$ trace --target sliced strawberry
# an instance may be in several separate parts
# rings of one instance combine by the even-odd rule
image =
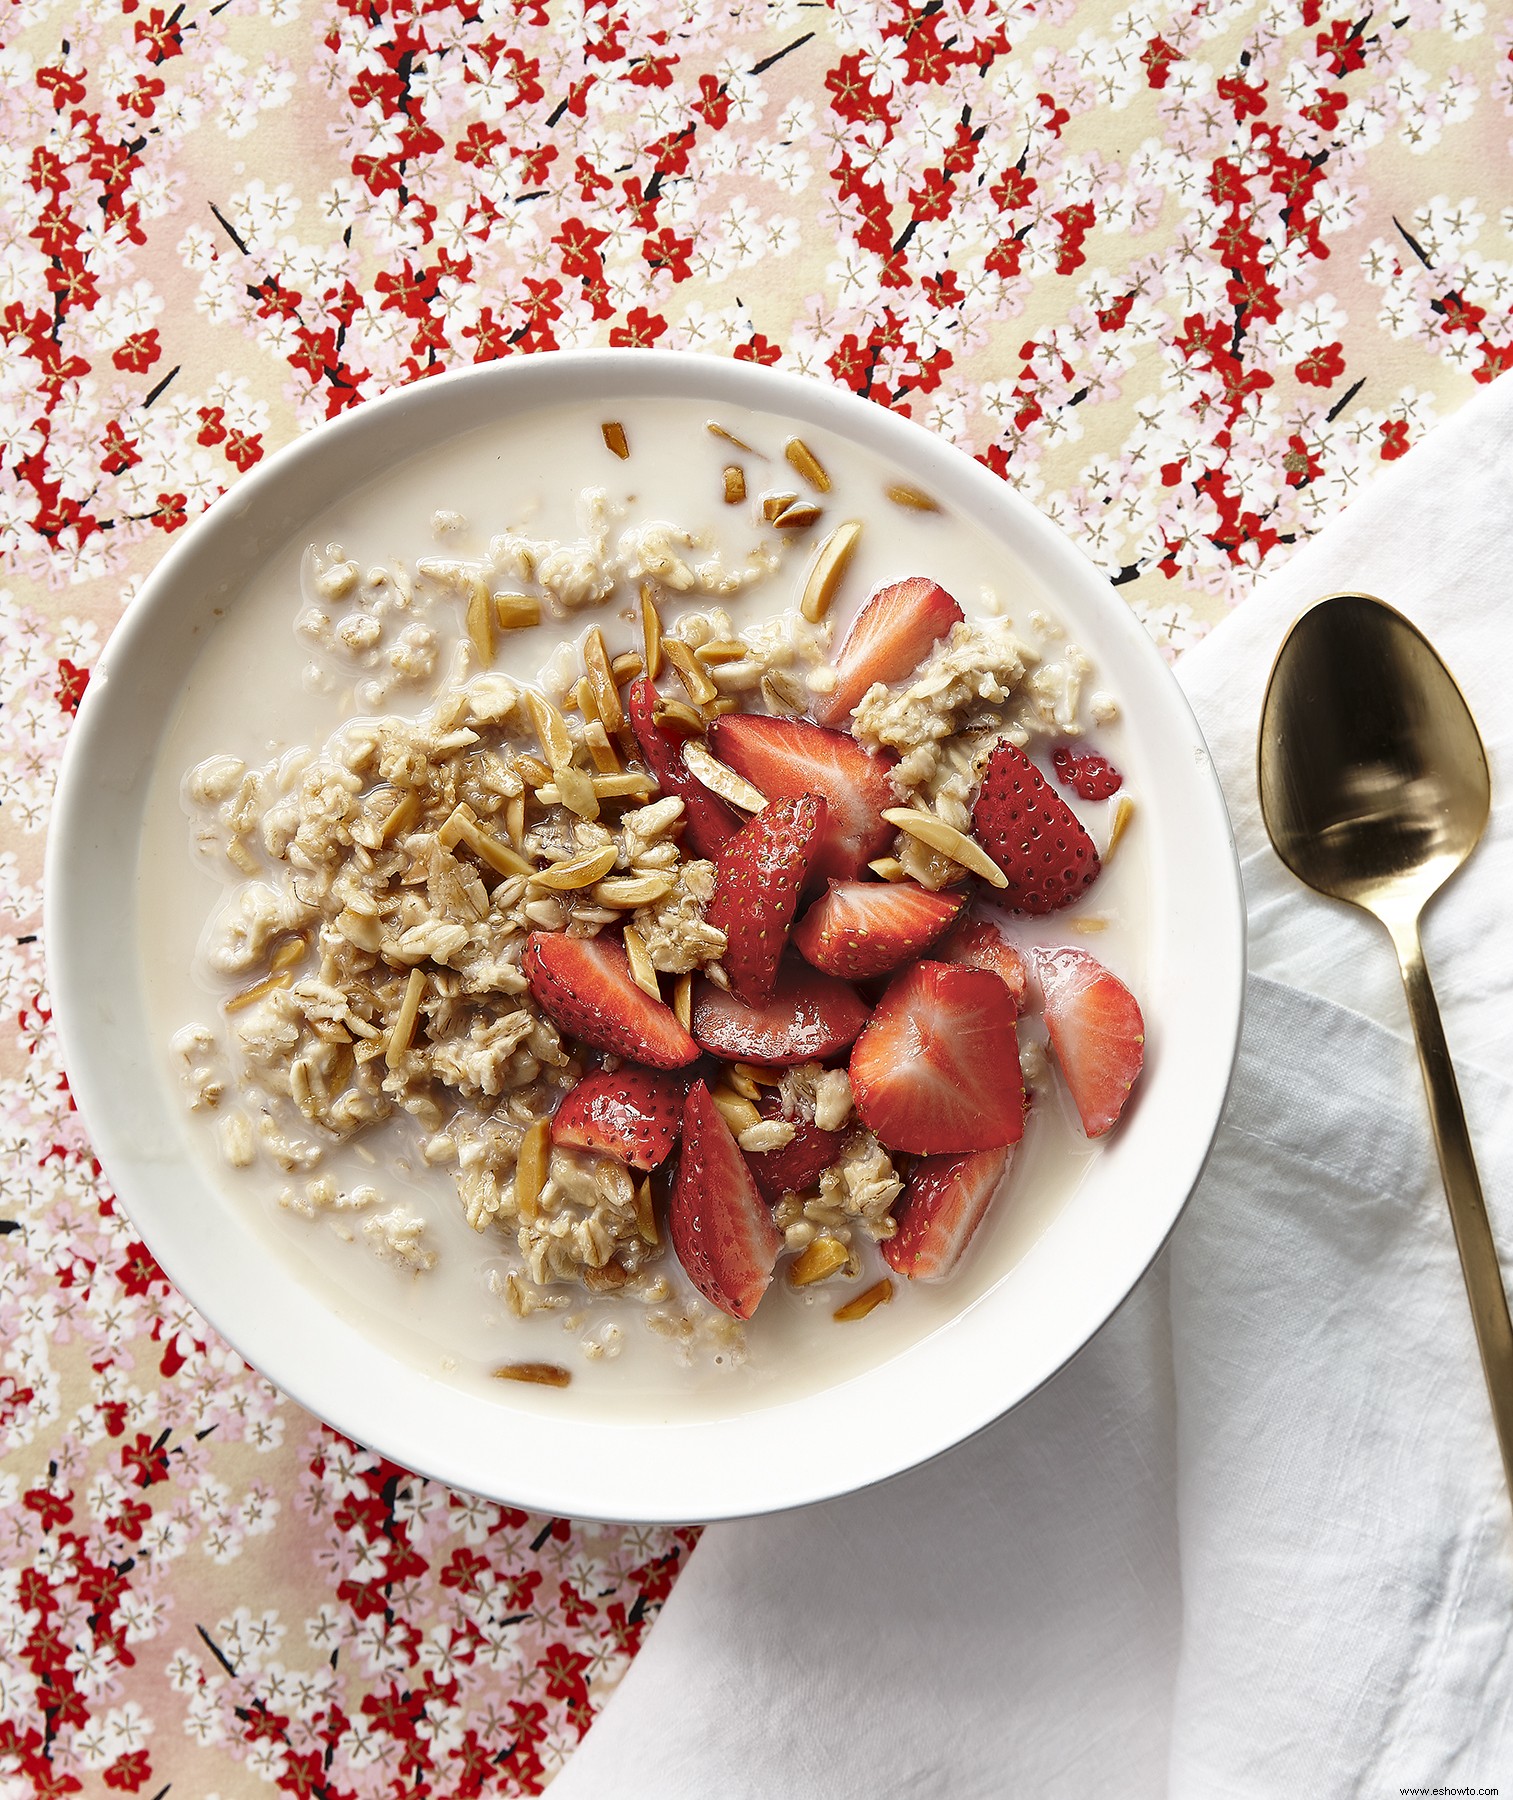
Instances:
[[[858,1115],[888,1148],[926,1155],[993,1149],[1019,1140],[1023,1130],[1024,1094],[1019,1061],[1014,1005],[1001,979],[984,971],[924,960],[896,975],[850,1055],[850,1073]]]
[[[844,979],[859,980],[890,972],[906,961],[917,957],[956,918],[965,902],[961,894],[931,892],[912,881],[831,882],[826,896],[811,907],[793,933],[794,945],[811,965]]]
[[[721,961],[735,992],[753,1005],[771,996],[778,966],[810,865],[824,829],[828,809],[825,800],[806,793],[794,799],[772,800],[727,843],[717,862],[714,891],[705,913],[709,923],[725,931],[728,945]]]
[[[683,1106],[682,1148],[668,1211],[669,1232],[679,1261],[701,1294],[719,1309],[738,1319],[750,1319],[767,1288],[783,1241],[733,1135],[702,1081],[692,1083]]]
[[[867,602],[853,623],[836,660],[837,684],[832,694],[818,698],[813,711],[822,724],[839,726],[849,719],[857,703],[874,683],[897,683],[912,674],[937,642],[964,618],[961,608],[948,592],[928,577],[913,577],[878,590]]]
[[[803,721],[735,712],[717,720],[709,733],[716,754],[772,801],[812,794],[825,798],[829,809],[825,833],[810,868],[813,881],[856,878],[870,860],[882,854],[892,841],[893,829],[881,816],[882,809],[899,804],[888,773],[892,760],[868,753],[848,735]]]
[[[814,971],[793,958],[781,964],[771,997],[757,1005],[749,1005],[705,979],[695,983],[691,1029],[698,1043],[720,1057],[771,1066],[785,1066],[829,1057],[851,1045],[868,1020],[869,1008],[848,984]]]
[[[838,1159],[848,1132],[823,1130],[811,1121],[795,1122],[795,1135],[787,1145],[775,1150],[746,1153],[747,1161],[760,1189],[769,1200],[776,1201],[787,1192],[803,1192],[813,1188],[822,1172]]]
[[[1111,798],[1123,786],[1123,777],[1119,770],[1098,752],[1074,753],[1068,746],[1060,746],[1054,752],[1052,758],[1053,769],[1058,779],[1084,799],[1095,802]]]
[[[914,1166],[900,1200],[893,1209],[898,1231],[881,1245],[882,1258],[898,1273],[915,1280],[937,1280],[952,1273],[999,1189],[1013,1153],[1007,1146],[963,1155],[927,1157]]]
[[[681,1084],[670,1076],[627,1064],[614,1072],[596,1071],[584,1076],[563,1100],[552,1120],[552,1142],[603,1152],[641,1170],[651,1170],[663,1161],[678,1138],[684,1096]]]
[[[536,1003],[560,1028],[589,1046],[659,1068],[681,1067],[697,1059],[699,1048],[668,1006],[652,998],[633,981],[623,946],[617,937],[602,934],[593,938],[572,938],[561,932],[531,932],[521,963]]]
[[[1097,851],[1082,825],[1021,750],[1006,741],[998,743],[988,760],[973,816],[974,836],[1009,879],[1001,898],[1006,904],[1031,914],[1047,914],[1071,903],[1096,877],[1101,867]]]
[[[654,721],[653,712],[659,695],[651,681],[642,677],[628,689],[627,712],[641,752],[664,797],[676,796],[684,801],[683,847],[697,857],[714,860],[740,828],[741,820],[731,808],[688,771],[682,759],[682,739],[661,729]]]
[[[1114,1125],[1143,1066],[1145,1033],[1142,1012],[1130,990],[1091,955],[1071,947],[1033,951],[1034,969],[1044,995],[1044,1012],[1050,1043],[1088,1137],[1102,1136]]]
[[[1024,957],[1018,949],[1006,940],[996,926],[986,919],[971,917],[961,920],[936,946],[936,956],[940,960],[967,967],[982,969],[998,975],[1009,989],[1017,1014],[1024,1011],[1028,974]]]

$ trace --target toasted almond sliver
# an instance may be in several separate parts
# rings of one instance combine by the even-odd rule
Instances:
[[[892,1300],[895,1285],[890,1279],[885,1278],[836,1309],[833,1317],[838,1322],[850,1322],[863,1318],[878,1306]]]
[[[785,457],[801,478],[818,491],[822,493],[830,491],[831,481],[825,469],[808,445],[801,439],[796,437],[789,440],[785,446]]]
[[[746,498],[746,487],[744,471],[739,465],[731,464],[723,468],[723,481],[724,499],[727,504],[738,504]]]
[[[729,1088],[722,1086],[712,1090],[711,1097],[733,1134],[737,1136],[761,1122],[761,1116],[752,1102]]]
[[[276,946],[269,957],[269,970],[276,974],[289,969],[299,962],[306,952],[308,945],[305,937],[295,935],[285,939]]]
[[[529,754],[519,754],[516,759],[517,766],[524,780],[532,787],[538,787],[552,779],[552,771],[546,763]]]
[[[634,927],[627,925],[623,932],[625,950],[631,975],[637,986],[654,999],[660,1001],[661,995],[657,974],[640,933]]]
[[[650,1177],[646,1175],[635,1188],[635,1203],[638,1231],[644,1242],[654,1247],[660,1240],[654,1212]]]
[[[583,656],[588,679],[592,687],[598,714],[608,732],[613,733],[623,728],[625,720],[610,661],[600,628],[596,626],[589,631],[584,643]]]
[[[1070,922],[1074,930],[1083,935],[1095,935],[1107,930],[1109,922],[1106,917],[1099,915],[1083,915],[1073,918]]]
[[[748,654],[748,646],[736,639],[715,639],[697,647],[694,653],[700,663],[705,666],[719,666],[745,659]]]
[[[897,882],[907,879],[907,873],[898,859],[890,856],[876,859],[869,863],[868,867],[883,880],[889,882]]]
[[[571,766],[564,766],[557,769],[555,785],[561,802],[586,823],[597,819],[601,811],[599,797],[595,789],[593,776],[587,771]]]
[[[707,721],[698,710],[683,701],[659,696],[653,706],[652,721],[658,728],[673,725],[681,729],[689,736],[703,736]]]
[[[1135,811],[1135,804],[1128,795],[1122,795],[1117,802],[1115,809],[1107,845],[1102,859],[1105,864],[1112,855],[1132,821]]]
[[[744,442],[718,423],[709,420],[706,424],[706,430],[711,434],[718,437],[740,449],[750,454],[761,454],[754,451],[751,446]]]
[[[592,685],[586,675],[579,677],[572,690],[572,703],[586,723],[597,723],[599,719],[598,708]]]
[[[936,512],[940,510],[939,505],[933,498],[919,489],[908,484],[897,483],[888,485],[885,489],[886,497],[895,504],[910,510],[929,512]]]
[[[692,1021],[691,995],[692,991],[692,973],[686,972],[678,975],[675,980],[673,994],[673,1012],[685,1030],[690,1030]]]
[[[619,756],[602,722],[595,718],[585,727],[584,738],[598,776],[622,773]]]
[[[799,501],[799,497],[796,493],[775,491],[762,495],[762,511],[764,519],[769,523],[773,523],[782,512]]]
[[[754,1103],[760,1099],[761,1088],[746,1067],[741,1065],[727,1065],[725,1071],[725,1080],[733,1090],[744,1098]]]
[[[510,797],[506,802],[505,811],[506,829],[512,846],[518,851],[523,843],[525,824],[525,798],[524,793]]]
[[[596,903],[621,909],[628,909],[655,903],[671,892],[676,880],[670,873],[658,871],[646,875],[605,878],[595,886],[592,896]]]
[[[683,744],[683,761],[689,772],[712,792],[744,811],[755,813],[763,810],[768,802],[758,789],[712,755],[700,740],[691,739]]]
[[[506,876],[530,876],[534,874],[534,865],[508,843],[483,827],[475,819],[464,824],[460,839],[469,850],[496,873]]]
[[[502,1365],[492,1371],[494,1378],[532,1384],[561,1388],[569,1387],[572,1377],[570,1371],[552,1363],[527,1361]]]
[[[604,443],[618,458],[624,460],[629,458],[630,452],[624,426],[618,421],[607,421],[601,427]]]
[[[476,822],[476,815],[468,804],[460,802],[436,832],[436,842],[448,850],[453,850],[461,840],[468,825]]]
[[[828,612],[857,545],[862,529],[860,521],[849,520],[836,527],[820,546],[806,578],[800,606],[803,617],[813,623],[822,620]]]
[[[790,1266],[788,1277],[791,1285],[797,1287],[807,1286],[826,1278],[845,1266],[850,1260],[850,1250],[836,1238],[822,1235],[814,1239]]]
[[[290,983],[290,977],[287,971],[280,971],[269,975],[232,995],[223,1004],[223,1011],[230,1013],[242,1010],[272,992],[288,987]]]
[[[640,600],[643,637],[643,666],[645,675],[653,681],[660,675],[662,663],[662,623],[650,582],[643,583],[640,592]]]
[[[412,1043],[427,978],[424,969],[416,967],[410,970],[404,994],[385,1049],[385,1064],[391,1070],[398,1068]]]
[[[421,808],[418,794],[408,789],[400,795],[395,805],[386,816],[380,828],[380,842],[387,842],[392,838],[404,833],[419,816]]]
[[[531,596],[501,592],[493,595],[493,605],[496,623],[501,630],[507,631],[532,627],[540,624],[541,608],[539,599]]]
[[[734,697],[722,695],[707,706],[704,711],[709,719],[721,717],[737,709],[738,703]]]
[[[595,793],[601,798],[645,797],[657,791],[657,782],[649,774],[638,771],[621,771],[593,775],[592,782]]]
[[[772,522],[775,528],[781,530],[805,529],[818,522],[822,514],[822,508],[812,502],[798,501],[785,508]]]
[[[556,891],[573,891],[593,885],[612,869],[619,853],[614,845],[607,845],[597,849],[584,852],[531,874],[532,884]]]
[[[719,691],[699,662],[691,647],[679,639],[668,637],[663,640],[663,653],[677,674],[691,701],[703,708],[719,697]]]
[[[572,743],[563,716],[549,700],[535,689],[527,689],[526,700],[536,734],[548,761],[554,771],[571,764],[573,759]]]
[[[533,1223],[538,1214],[538,1201],[545,1182],[549,1156],[550,1120],[539,1119],[527,1129],[522,1138],[515,1173],[515,1196],[518,1215],[524,1224]]]
[[[613,658],[611,665],[611,673],[617,688],[641,676],[645,666],[643,656],[634,652],[624,652]]]
[[[760,1086],[780,1087],[784,1072],[782,1068],[770,1067],[743,1062],[737,1062],[728,1066],[734,1071]]]
[[[882,817],[889,823],[954,862],[980,876],[996,888],[1008,886],[1007,876],[975,841],[934,815],[919,809],[899,807],[882,810]]]
[[[480,661],[486,667],[491,666],[494,658],[494,609],[488,587],[481,575],[475,574],[469,578],[466,612],[466,630]]]

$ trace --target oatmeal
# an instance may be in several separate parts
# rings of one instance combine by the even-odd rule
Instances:
[[[199,887],[163,915],[170,935],[203,907],[193,978],[169,1003],[174,1076],[236,1194],[259,1195],[321,1278],[487,1379],[659,1392],[670,1379],[770,1382],[799,1357],[823,1380],[925,1330],[991,1279],[990,1255],[1027,1242],[1094,1150],[1076,1042],[1085,990],[1115,967],[1138,976],[1128,919],[1139,876],[1098,869],[1131,796],[1088,802],[1052,770],[1052,750],[1120,747],[1118,705],[1036,597],[984,579],[980,541],[847,445],[802,442],[756,417],[719,442],[696,427],[675,451],[626,411],[620,454],[595,422],[555,420],[544,467],[576,471],[594,450],[595,478],[459,490],[416,469],[415,516],[391,543],[377,505],[305,549],[272,657],[297,672],[298,694],[236,723],[190,704],[163,753],[177,765]],[[1028,753],[1036,807],[1087,841],[1074,868],[1025,872],[1012,852]],[[993,1229],[953,1275],[991,1201]]]

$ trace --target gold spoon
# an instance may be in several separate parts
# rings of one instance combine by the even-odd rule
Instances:
[[[1259,748],[1259,788],[1262,813],[1273,845],[1292,872],[1313,889],[1371,912],[1387,929],[1398,952],[1444,1185],[1470,1302],[1509,1489],[1513,1493],[1513,1327],[1447,1044],[1423,956],[1418,923],[1425,905],[1475,849],[1490,815],[1490,785],[1483,743],[1459,687],[1423,636],[1395,610],[1371,597],[1344,593],[1321,600],[1295,623],[1276,658],[1263,704]]]

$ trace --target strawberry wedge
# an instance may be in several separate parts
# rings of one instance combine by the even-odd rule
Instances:
[[[893,829],[881,816],[883,809],[899,804],[888,774],[891,761],[867,752],[848,735],[802,721],[759,715],[733,713],[717,720],[709,732],[714,753],[756,787],[770,801],[810,794],[825,799],[828,809],[826,825],[810,866],[812,882],[857,878],[870,860],[884,853],[893,840]]]
[[[1024,1100],[1014,1006],[1003,981],[988,972],[924,960],[894,977],[850,1055],[850,1074],[858,1115],[887,1148],[928,1156],[994,1149],[1018,1141],[1023,1132]]]
[[[1001,897],[1006,904],[1029,914],[1046,915],[1074,901],[1099,874],[1100,860],[1095,846],[1080,822],[1021,750],[1006,741],[999,743],[988,758],[973,815],[974,836],[1008,879]]]
[[[1050,1044],[1088,1138],[1107,1133],[1118,1119],[1143,1065],[1145,1035],[1142,1011],[1128,988],[1088,953],[1071,947],[1033,952],[1034,968],[1044,996],[1044,1013]]]
[[[1009,989],[1018,1015],[1024,1012],[1028,975],[1025,959],[1019,950],[1005,939],[997,927],[987,919],[969,917],[961,921],[936,944],[935,953],[937,959],[967,967],[982,969],[998,975]]]
[[[706,911],[707,922],[726,932],[727,948],[721,960],[736,995],[753,1005],[770,998],[781,958],[815,850],[823,833],[828,809],[825,800],[806,793],[793,800],[772,800],[728,841],[717,860],[713,893]]]
[[[831,1057],[852,1044],[868,1020],[869,1008],[849,985],[791,960],[780,966],[771,997],[758,1005],[749,1005],[705,979],[695,983],[691,1027],[698,1044],[720,1057],[778,1067]]]
[[[731,808],[688,771],[682,760],[682,739],[663,730],[653,719],[658,694],[651,681],[642,677],[628,691],[627,710],[631,726],[650,773],[656,779],[664,797],[678,797],[684,801],[684,846],[699,858],[714,860],[740,828],[741,820]]]
[[[769,1151],[744,1153],[762,1194],[774,1202],[789,1192],[802,1192],[814,1187],[820,1174],[838,1159],[849,1132],[823,1130],[811,1121],[797,1121],[793,1139],[785,1146]]]
[[[535,1001],[560,1029],[587,1045],[657,1068],[678,1068],[696,1060],[700,1049],[669,1007],[654,999],[633,981],[624,949],[617,937],[572,938],[560,932],[531,932],[521,963]]]
[[[583,1077],[564,1099],[552,1120],[552,1142],[600,1152],[641,1170],[653,1169],[665,1159],[678,1137],[683,1107],[683,1087],[672,1076],[626,1064],[614,1072],[596,1071]]]
[[[858,702],[872,685],[898,683],[912,674],[934,646],[964,616],[956,600],[943,588],[928,577],[914,577],[877,590],[854,620],[836,661],[837,685],[831,694],[818,698],[813,711],[822,724],[840,726],[848,720]]]
[[[792,935],[795,948],[816,968],[844,979],[861,980],[888,973],[921,954],[958,915],[965,901],[960,894],[934,893],[912,881],[831,882],[826,896],[810,908]]]
[[[1002,1147],[963,1155],[927,1157],[915,1164],[902,1196],[894,1208],[897,1233],[881,1245],[882,1258],[898,1273],[913,1280],[937,1280],[952,1274],[999,1189],[1011,1159],[1011,1148]]]
[[[682,1148],[668,1211],[669,1232],[678,1260],[701,1294],[718,1308],[736,1319],[750,1319],[767,1288],[783,1241],[730,1130],[702,1080],[691,1084],[683,1109]]]

